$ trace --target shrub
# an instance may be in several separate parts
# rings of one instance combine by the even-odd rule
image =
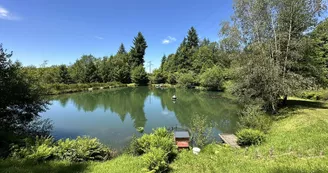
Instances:
[[[148,76],[143,66],[139,66],[135,68],[134,68],[131,73],[131,76],[132,82],[140,85],[146,85],[148,82]]]
[[[168,132],[165,128],[160,128],[156,130],[151,134],[145,134],[140,138],[132,141],[130,147],[130,152],[133,154],[138,155],[142,155],[148,152],[149,152],[150,148],[154,147],[163,149],[167,154],[168,158],[169,161],[173,161],[177,154],[177,149],[173,141],[173,134]]]
[[[75,140],[73,139],[60,140],[56,143],[58,143],[58,151],[57,156],[61,159],[78,162],[85,161],[96,160],[100,161],[109,160],[111,155],[110,156],[111,152],[110,149],[106,146],[100,143],[98,139],[97,138],[83,137],[77,137]]]
[[[151,79],[152,83],[157,84],[164,83],[166,82],[166,78],[165,75],[161,70],[157,69],[155,71],[154,69]]]
[[[200,85],[204,87],[209,88],[213,90],[222,90],[223,88],[223,82],[224,78],[222,70],[215,66],[215,67],[207,69],[204,73],[200,75]]]
[[[151,147],[147,153],[142,156],[143,161],[149,171],[154,172],[164,172],[168,170],[169,166],[168,160],[167,159],[167,155],[166,151],[160,148]]]
[[[270,128],[272,123],[272,119],[262,111],[260,109],[258,106],[247,106],[242,112],[240,118],[239,116],[238,127],[240,129],[254,129],[262,131],[266,133]]]
[[[190,73],[183,73],[179,74],[179,76],[177,80],[178,85],[181,87],[187,88],[191,88],[194,87],[195,81],[194,75],[195,77],[195,75],[189,72]]]
[[[169,73],[167,77],[167,81],[170,85],[171,84],[175,85],[177,82],[177,76],[179,76],[175,73]]]
[[[56,151],[57,147],[54,146],[54,141],[52,137],[39,137],[37,136],[35,140],[31,138],[26,138],[24,141],[24,146],[19,147],[18,145],[13,146],[11,155],[13,158],[20,159],[25,159],[39,162],[49,160],[54,158]]]
[[[265,136],[264,133],[258,130],[250,129],[244,129],[238,132],[237,133],[237,139],[238,137],[237,143],[241,146],[259,145],[260,144],[265,140]]]

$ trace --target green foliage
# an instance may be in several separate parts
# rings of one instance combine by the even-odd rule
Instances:
[[[145,134],[140,138],[132,141],[130,148],[132,154],[141,155],[142,155],[149,152],[152,148],[159,148],[163,150],[167,155],[169,161],[173,161],[177,154],[177,149],[173,141],[173,134],[168,132],[165,128],[159,128],[155,130],[154,131],[154,132],[150,134]]]
[[[18,145],[13,145],[12,150],[11,157],[15,158],[16,159],[24,159],[39,162],[49,160],[54,158],[56,153],[57,149],[54,145],[54,141],[52,137],[36,137],[36,139],[27,138],[25,139],[25,143],[23,147],[19,147]]]
[[[223,74],[222,70],[219,67],[215,66],[215,67],[207,69],[204,73],[200,75],[200,85],[204,87],[208,87],[208,88],[216,90],[222,90],[223,88],[223,80],[224,82]]]
[[[167,159],[167,155],[166,151],[160,148],[157,148],[151,147],[147,153],[142,156],[143,161],[149,171],[156,173],[166,172],[168,170],[169,166],[168,160]]]
[[[133,69],[139,66],[143,66],[144,62],[144,57],[146,48],[148,47],[145,39],[141,32],[139,32],[137,36],[134,38],[133,43],[133,47],[131,49],[130,56],[130,60],[129,64],[130,64],[132,69]]]
[[[126,51],[123,43],[122,42],[117,53],[118,54],[127,54],[127,52]]]
[[[36,137],[36,139],[29,138],[25,139],[25,144],[22,146],[14,145],[12,148],[12,158],[19,159],[35,161],[39,162],[44,161],[56,159],[63,160],[68,160],[73,162],[92,161],[100,161],[109,160],[111,157],[111,150],[106,146],[100,143],[98,139],[94,138],[86,137],[78,137],[75,139],[62,139],[56,142],[55,143],[52,137]]]
[[[177,73],[169,73],[168,76],[167,81],[169,84],[173,84],[173,85],[177,83],[178,75]]]
[[[240,50],[235,61],[238,62],[235,81],[238,85],[237,95],[243,103],[247,103],[256,100],[260,102],[266,110],[276,114],[280,100],[284,96],[283,106],[286,102],[287,96],[295,94],[295,92],[308,86],[312,78],[318,77],[322,68],[322,62],[317,58],[313,58],[313,44],[304,33],[310,30],[316,25],[318,14],[322,13],[326,7],[324,1],[301,0],[293,2],[288,0],[278,0],[274,2],[252,1],[241,0],[234,2],[234,10],[233,27],[229,27],[224,33],[227,34],[233,46],[240,46],[226,49],[227,50]],[[239,40],[231,40],[232,37]]]
[[[32,134],[27,134],[29,131],[28,126],[31,122],[39,117],[39,113],[45,111],[47,107],[48,103],[43,97],[44,93],[44,89],[41,87],[37,77],[32,77],[26,74],[19,62],[13,63],[10,59],[12,52],[8,53],[2,48],[2,44],[0,44],[0,114],[0,132],[1,142],[0,151],[8,151],[10,143],[18,140],[21,136],[30,135]],[[10,137],[12,133],[14,137]]]
[[[154,70],[152,75],[151,82],[155,84],[159,84],[167,82],[166,81],[166,79],[164,75],[164,71],[163,73],[159,68],[159,70],[157,69],[155,70]]]
[[[61,159],[77,162],[95,160],[101,161],[108,160],[111,158],[111,150],[106,146],[100,143],[98,139],[97,138],[83,137],[78,137],[74,140],[70,139],[66,139],[66,140],[62,139],[57,142],[58,147],[57,156]]]
[[[134,68],[131,73],[131,78],[133,83],[135,83],[139,85],[146,85],[148,83],[148,79],[147,75],[148,76],[143,66],[139,66],[135,68]]]
[[[250,129],[244,129],[238,132],[237,133],[237,139],[238,137],[237,143],[241,146],[259,145],[260,144],[265,140],[265,136],[264,133],[258,130]]]
[[[187,40],[186,45],[189,49],[198,48],[199,44],[199,40],[198,35],[194,27],[191,27],[189,31],[188,32]]]
[[[195,86],[195,74],[194,74],[190,72],[186,73],[179,73],[177,80],[177,84],[181,87],[186,88],[191,88]]]
[[[60,77],[59,81],[60,79],[59,83],[70,84],[71,82],[71,78],[69,74],[68,69],[66,66],[67,65],[60,65],[59,68],[59,79]]]
[[[242,112],[238,122],[239,129],[252,129],[259,130],[264,132],[268,132],[272,123],[272,119],[261,110],[260,107],[256,106],[247,106]]]
[[[208,124],[207,121],[206,117],[204,115],[200,115],[196,114],[196,115],[192,117],[191,126],[190,128],[192,133],[192,139],[195,143],[197,147],[203,147],[210,142],[212,133],[213,133],[213,126],[216,124]]]

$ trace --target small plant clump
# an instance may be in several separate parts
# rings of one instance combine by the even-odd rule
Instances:
[[[237,133],[237,143],[241,146],[259,145],[260,144],[265,140],[265,136],[264,133],[258,130],[250,129],[244,129],[238,132]]]
[[[158,172],[163,172],[169,169],[168,165],[171,162],[176,158],[178,152],[176,147],[173,141],[173,134],[169,132],[168,132],[166,128],[159,128],[155,130],[154,131],[154,132],[150,134],[144,134],[141,138],[137,139],[134,139],[131,143],[129,150],[131,150],[129,152],[135,155],[142,155],[142,157],[146,166],[149,171]]]
[[[38,162],[50,160],[66,160],[74,162],[91,161],[100,161],[109,160],[111,157],[112,151],[106,146],[100,143],[98,139],[84,136],[86,137],[78,137],[75,139],[58,140],[56,143],[52,137],[37,137],[35,140],[31,139],[25,139],[25,146],[20,146],[16,145],[12,147],[12,152],[11,156],[17,159],[30,160]]]

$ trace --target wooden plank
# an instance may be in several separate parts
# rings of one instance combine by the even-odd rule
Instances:
[[[240,148],[240,147],[237,143],[237,137],[233,134],[219,134],[220,137],[223,141],[225,143],[231,146],[231,147]]]

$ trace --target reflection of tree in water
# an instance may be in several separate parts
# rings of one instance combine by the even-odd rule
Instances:
[[[174,112],[181,125],[189,127],[194,116],[197,116],[197,114],[206,116],[209,123],[216,123],[218,129],[225,132],[231,132],[235,130],[236,123],[237,119],[236,115],[239,108],[237,105],[230,100],[226,98],[218,96],[218,93],[212,92],[202,92],[193,90],[168,89],[164,90],[154,89],[154,95],[159,97],[161,100],[162,107]],[[172,95],[177,95],[178,99],[175,104],[171,99]],[[212,97],[215,96],[215,98]]]
[[[239,107],[229,99],[222,97],[216,92],[202,92],[195,90],[190,90],[168,89],[163,90],[157,89],[153,89],[154,96],[159,97],[163,109],[167,108],[170,111],[175,112],[176,117],[182,126],[190,126],[193,116],[197,116],[197,114],[203,115],[208,118],[208,123],[212,123],[215,122],[217,126],[216,128],[224,132],[233,132],[236,125],[237,119],[236,115]],[[139,87],[137,88],[125,88],[103,91],[99,91],[80,93],[58,96],[55,99],[60,101],[61,105],[66,105],[69,99],[73,101],[77,108],[86,112],[101,108],[105,111],[109,110],[117,114],[123,122],[128,114],[134,122],[134,127],[145,127],[146,122],[147,120],[145,116],[144,107],[145,102],[151,91],[146,87]],[[174,94],[177,95],[178,99],[174,104],[171,98]]]
[[[91,112],[98,108],[103,107],[105,111],[109,110],[118,114],[123,123],[128,113],[134,121],[134,127],[145,127],[146,122],[147,120],[145,116],[144,107],[144,103],[149,93],[149,89],[145,87],[140,87],[138,88],[126,88],[104,91],[99,91],[80,93],[75,94],[65,95],[55,98],[55,99],[60,101],[61,103],[65,101],[65,105],[70,98],[79,110],[83,110],[87,112]]]
[[[67,103],[68,103],[69,99],[68,97],[59,97],[58,99],[62,107],[66,107]]]

